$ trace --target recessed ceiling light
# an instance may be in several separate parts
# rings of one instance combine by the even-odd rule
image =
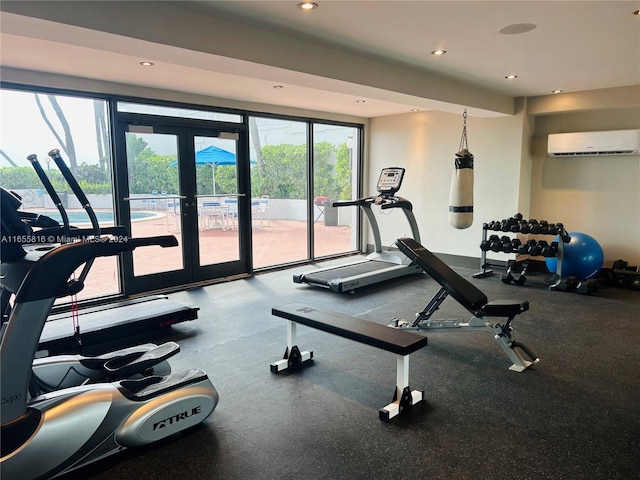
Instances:
[[[409,111],[414,112],[418,112],[421,110],[419,109],[415,108],[417,109],[412,109]]]
[[[528,32],[536,28],[537,26],[531,23],[519,23],[517,24],[512,24],[504,27],[498,30],[498,33],[506,35],[520,34]]]
[[[285,87],[282,85],[274,85],[273,88],[276,89],[281,89]]]
[[[563,90],[559,89],[555,89],[557,90],[553,90],[552,93],[555,94],[563,93]]]
[[[145,67],[154,66],[154,63],[152,62],[147,61],[146,61],[139,62],[140,65]]]
[[[296,6],[299,8],[305,10],[312,10],[318,8],[318,4],[314,2],[305,1],[305,2],[300,3]]]
[[[439,49],[431,52],[432,55],[439,56],[443,55],[447,53],[447,52],[448,51]]]
[[[513,74],[511,74],[506,76],[505,77],[505,78],[510,80],[518,78],[518,76]]]
[[[366,101],[367,100],[358,99],[360,100],[356,100],[356,103],[365,103]]]

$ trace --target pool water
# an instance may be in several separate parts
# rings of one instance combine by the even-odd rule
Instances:
[[[76,225],[79,224],[86,224],[91,222],[86,212],[83,210],[81,211],[68,211],[67,213],[70,224]],[[99,224],[106,223],[114,223],[114,216],[113,211],[95,211]],[[149,212],[131,212],[131,221],[150,219],[157,216],[157,214]],[[63,222],[60,213],[56,210],[54,211],[39,211],[38,214],[47,216],[61,223]]]

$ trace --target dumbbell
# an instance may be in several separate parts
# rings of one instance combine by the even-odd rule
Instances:
[[[524,234],[526,234],[530,232],[530,224],[528,220],[522,220],[520,223],[520,232]]]
[[[514,277],[512,273],[513,269],[516,264],[515,260],[509,260],[507,263],[507,269],[501,276],[501,281],[506,284],[507,284],[511,283],[514,279]]]
[[[540,226],[537,220],[535,219],[531,219],[528,224],[529,228],[529,233],[536,234],[540,233]]]
[[[542,246],[539,242],[535,242],[534,240],[535,244],[532,244],[532,245],[527,253],[531,256],[539,256],[542,250]],[[543,242],[546,243],[548,242]]]
[[[579,282],[576,287],[576,291],[581,294],[585,295],[590,294],[598,290],[599,286],[599,281],[596,279],[590,279],[584,280]]]
[[[552,247],[547,241],[541,240],[538,243],[538,247],[540,250],[539,254],[545,257],[551,257],[555,256],[555,253]],[[551,243],[556,243],[556,252],[557,250],[557,242],[553,242]]]
[[[513,280],[515,284],[520,285],[520,286],[525,284],[526,280],[526,276],[527,270],[529,266],[529,261],[525,261],[521,263],[522,269],[517,273],[513,275]]]
[[[556,289],[563,291],[567,291],[572,290],[576,288],[579,282],[576,277],[566,277],[568,278],[564,278],[556,285]]]
[[[510,237],[506,236],[502,236],[501,239],[501,251],[505,253],[511,253],[512,249],[511,247],[511,243],[512,239]]]
[[[565,229],[563,224],[561,223],[557,223],[558,231],[558,233],[563,243],[568,243],[571,241],[571,237]]]
[[[501,222],[501,231],[504,232],[510,232],[511,230],[513,225],[517,225],[517,221],[513,218],[508,218],[510,219],[503,219]]]
[[[553,257],[557,256],[558,250],[558,241],[554,241],[549,244],[547,248],[543,249],[542,254],[545,257]]]
[[[548,231],[547,233],[551,235],[557,235],[558,231],[558,228],[556,224],[555,223],[551,223],[548,227]]]
[[[613,281],[614,285],[620,288],[624,288],[627,287],[627,283],[630,278],[628,275],[624,274],[615,274],[613,278]]]
[[[489,239],[481,241],[480,245],[480,249],[483,251],[487,251],[491,249],[491,246],[492,242],[499,241],[499,237],[496,235],[490,235]]]
[[[549,225],[547,221],[546,220],[542,220],[539,222],[540,228],[539,233],[542,234],[548,234],[549,232]]]
[[[528,240],[526,243],[521,245],[518,249],[518,253],[521,254],[529,254],[530,249],[538,243],[534,240]]]
[[[625,270],[628,264],[629,263],[624,260],[620,259],[613,262],[612,270]]]
[[[489,249],[492,251],[497,252],[501,251],[501,248],[502,242],[499,236],[497,235],[491,235],[489,241]]]
[[[510,252],[513,253],[518,253],[520,247],[522,243],[520,239],[516,238],[514,238],[510,243]]]
[[[521,228],[521,225],[523,221],[522,218],[523,218],[521,213],[517,213],[511,217],[510,227],[509,231],[515,233],[519,232]]]
[[[526,220],[519,220],[517,223],[512,226],[512,232],[517,233],[517,232],[528,233],[528,229],[527,228],[527,232],[522,232],[523,228],[524,228],[528,225],[528,221]]]

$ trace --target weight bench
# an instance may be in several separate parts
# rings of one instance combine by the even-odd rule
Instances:
[[[510,325],[515,316],[529,309],[529,301],[496,300],[489,303],[484,293],[454,271],[426,248],[412,238],[402,238],[395,241],[398,248],[411,260],[441,285],[441,288],[422,311],[416,315],[414,322],[392,318],[390,326],[405,330],[438,329],[450,330],[471,329],[488,330],[493,333],[495,339],[513,363],[509,370],[521,372],[533,364],[539,362],[539,358],[535,355],[523,344],[515,341],[511,333],[512,329]],[[458,320],[431,320],[432,315],[449,295],[474,315],[468,322],[464,324]],[[493,323],[489,320],[493,317],[508,318],[504,324]]]
[[[287,319],[287,348],[283,359],[270,364],[271,372],[276,373],[299,365],[312,359],[313,352],[300,350],[296,344],[296,327],[297,323],[391,352],[396,354],[397,382],[392,402],[378,411],[380,420],[387,422],[413,405],[423,401],[423,392],[418,390],[411,391],[409,387],[409,355],[419,349],[427,345],[427,337],[400,330],[392,329],[387,326],[334,312],[323,311],[299,304],[291,304],[272,309],[273,315]]]

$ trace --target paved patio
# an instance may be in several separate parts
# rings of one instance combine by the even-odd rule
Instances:
[[[287,220],[255,220],[252,228],[254,268],[263,268],[307,259],[306,222]],[[231,228],[204,228],[199,231],[199,244],[201,264],[213,264],[236,260],[239,256],[239,238],[238,231]],[[139,275],[182,269],[182,248],[143,247],[134,252],[134,271]],[[97,258],[86,281],[86,287],[77,298],[84,299],[98,296],[118,293],[117,257]],[[351,244],[351,228],[347,226],[327,226],[321,221],[314,223],[315,256],[320,257],[354,250]],[[178,224],[173,214],[160,214],[149,220],[132,222],[132,237],[145,237],[170,234],[175,236],[181,245],[180,230],[176,228]],[[67,303],[68,299],[62,298],[57,303]]]

